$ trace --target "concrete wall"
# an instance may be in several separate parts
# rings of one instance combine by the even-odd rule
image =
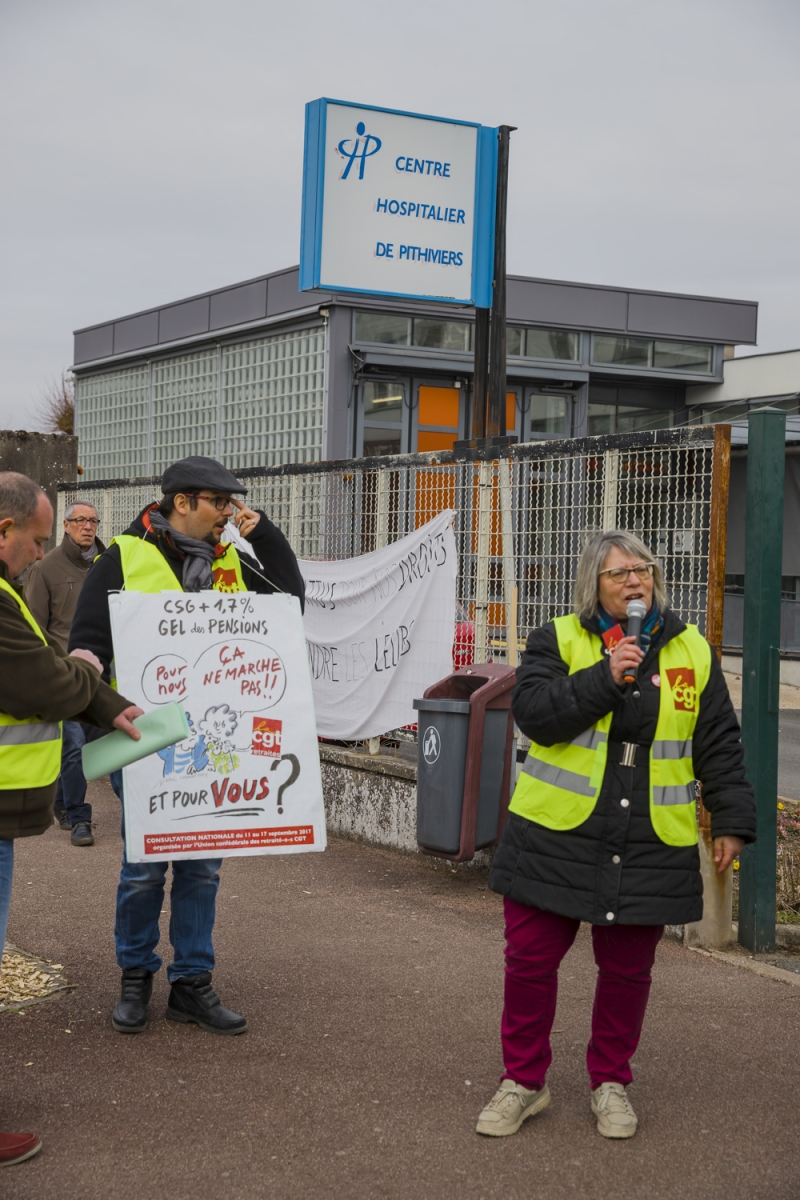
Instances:
[[[382,755],[373,756],[320,743],[319,749],[327,829],[332,833],[407,852],[417,853],[416,822],[416,762]],[[478,851],[473,860],[460,866],[488,867],[491,861],[491,851]]]
[[[763,355],[749,355],[725,360],[723,366],[724,377],[722,384],[692,385],[687,388],[687,403],[692,406],[709,403],[733,403],[744,400],[790,395],[800,391],[800,349]]]
[[[69,482],[77,479],[78,437],[60,434],[46,434],[23,431],[0,430],[0,471],[13,470],[27,475],[44,488],[53,506],[54,514],[57,508],[57,495],[56,486],[60,481]],[[61,538],[61,531],[56,529],[54,538],[45,546],[48,550]]]

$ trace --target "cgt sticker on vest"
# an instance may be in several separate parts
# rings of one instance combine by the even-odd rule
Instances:
[[[683,666],[682,668],[667,669],[666,674],[673,697],[674,707],[677,711],[696,712],[697,696],[696,680],[694,669]]]

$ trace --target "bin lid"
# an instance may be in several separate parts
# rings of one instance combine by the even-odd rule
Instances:
[[[425,712],[435,712],[460,713],[469,714],[471,706],[469,700],[445,699],[415,699],[413,702],[413,708],[418,711]]]

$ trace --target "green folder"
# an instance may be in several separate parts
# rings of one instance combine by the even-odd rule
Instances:
[[[177,742],[189,736],[190,730],[183,704],[172,702],[134,719],[133,724],[141,733],[141,740],[135,741],[120,729],[83,746],[82,753],[83,770],[86,780],[93,780],[109,774]]]

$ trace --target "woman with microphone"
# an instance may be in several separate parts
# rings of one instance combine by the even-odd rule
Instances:
[[[661,568],[642,541],[630,533],[615,530],[591,537],[578,564],[574,611],[531,632],[518,672],[512,707],[518,726],[532,743],[511,802],[509,817],[491,868],[490,887],[504,896],[506,939],[505,995],[501,1031],[504,1067],[499,1089],[480,1115],[477,1132],[493,1136],[509,1135],[551,1102],[545,1076],[551,1061],[550,1032],[555,1013],[559,966],[583,921],[590,923],[598,972],[587,1058],[592,1108],[600,1135],[613,1138],[632,1137],[638,1124],[626,1090],[632,1079],[630,1063],[638,1044],[648,1000],[655,951],[666,925],[698,921],[703,907],[696,815],[696,779],[711,817],[716,871],[723,873],[746,844],[755,840],[755,802],[745,773],[740,731],[717,657],[695,626],[687,625],[669,608]]]

